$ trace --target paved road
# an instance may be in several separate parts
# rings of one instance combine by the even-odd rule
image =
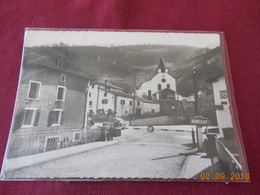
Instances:
[[[8,173],[11,177],[12,173],[17,177],[80,177],[95,178],[110,177],[137,178],[135,177],[164,178],[174,178],[178,177],[179,173],[186,158],[186,154],[190,153],[194,150],[191,146],[191,132],[170,132],[156,131],[152,133],[140,130],[127,129],[122,131],[122,136],[115,138],[117,140],[118,144],[102,148],[60,159],[18,170]]]

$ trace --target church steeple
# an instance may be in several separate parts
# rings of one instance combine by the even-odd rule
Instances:
[[[160,73],[167,73],[168,71],[169,70],[165,67],[165,63],[163,57],[161,57],[159,64],[156,70]]]

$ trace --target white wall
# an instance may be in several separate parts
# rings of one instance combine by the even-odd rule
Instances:
[[[109,92],[104,90],[104,86],[99,86],[99,88],[97,84],[93,86],[95,87],[93,89],[91,84],[89,90],[88,94],[88,98],[87,103],[88,101],[88,107],[87,111],[93,110],[94,114],[95,112],[96,114],[98,109],[103,109],[107,112],[110,108],[113,112],[114,111],[115,105],[115,95]],[[133,103],[133,98],[129,97],[117,96],[116,104],[116,111],[118,115],[126,116],[129,115],[129,111],[134,108],[133,107],[134,101]],[[155,103],[143,102],[145,101],[139,100],[135,100],[135,108],[141,108],[141,114],[148,113],[152,113],[153,108],[155,113],[160,112],[160,105]],[[103,98],[108,100],[108,104],[103,104],[102,102]],[[125,104],[123,105],[121,104],[121,100],[125,100]],[[90,107],[89,102],[92,101],[92,105]],[[107,94],[106,98],[104,95],[105,91]],[[141,103],[138,107],[138,101]],[[132,105],[130,105],[130,101],[132,101]],[[89,98],[89,93],[91,93],[91,95]]]
[[[103,110],[108,111],[110,108],[113,112],[114,111],[115,101],[115,96],[112,94],[108,92],[106,92],[103,90],[99,89],[98,107],[98,109],[105,109]],[[103,104],[102,101],[103,100],[106,99],[108,100],[108,103],[107,104]],[[107,95],[105,98],[104,93],[107,93]]]
[[[97,84],[93,86],[95,87],[93,89],[91,84],[89,87],[88,93],[87,104],[87,106],[88,104],[87,109],[88,107],[87,112],[89,112],[89,110],[94,110],[92,111],[96,113],[97,105],[98,90],[98,86]],[[90,107],[89,102],[92,101],[92,105]],[[91,93],[91,95],[89,98],[89,94]]]
[[[133,99],[131,98],[124,97],[118,96],[117,99],[117,114],[124,116],[128,116],[129,114],[129,112],[132,108],[133,110]],[[121,100],[125,100],[125,104],[123,105],[121,104]],[[130,100],[132,103],[132,105],[130,105]]]
[[[161,89],[163,89],[167,88],[167,84],[170,84],[170,89],[171,89],[176,92],[176,80],[172,76],[167,73],[159,73],[152,78],[152,79],[147,81],[142,84],[141,84],[140,88],[136,90],[136,95],[142,98],[144,93],[147,97],[148,95],[148,90],[151,90],[151,93],[152,95],[158,91],[158,84],[161,84]],[[163,83],[161,80],[164,78],[167,81]]]
[[[229,106],[230,106],[228,99],[221,99],[220,96],[220,91],[227,90],[225,81],[224,77],[222,77],[217,80],[218,81],[211,83],[213,84],[213,88],[214,98],[215,105],[223,105],[223,110],[216,110],[217,120],[220,131],[220,135],[223,136],[223,132],[222,129],[225,128],[231,128],[233,127],[232,122],[232,120]],[[227,102],[227,104],[225,105],[221,104],[221,102]]]

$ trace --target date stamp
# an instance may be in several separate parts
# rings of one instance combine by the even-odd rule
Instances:
[[[200,179],[203,180],[211,180],[209,179],[223,180],[227,179],[234,180],[249,180],[250,178],[250,174],[248,173],[232,173],[228,174],[222,173],[217,173],[213,174],[207,173],[200,173]]]

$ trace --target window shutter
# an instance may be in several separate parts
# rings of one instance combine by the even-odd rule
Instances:
[[[14,131],[18,129],[23,125],[23,121],[25,112],[25,110],[20,111],[22,112],[17,113],[16,117],[15,115],[15,120],[13,129]]]
[[[54,111],[50,111],[49,113],[48,122],[48,126],[50,126],[54,123],[54,119],[55,115]]]
[[[25,110],[22,110],[21,114],[20,112],[20,118],[18,115],[19,121],[19,129],[23,124],[23,122],[25,114]]]
[[[61,117],[60,124],[63,125],[64,121],[64,116],[65,112],[63,110],[61,113]]]
[[[40,117],[40,110],[37,110],[35,114],[34,126],[38,126]]]

